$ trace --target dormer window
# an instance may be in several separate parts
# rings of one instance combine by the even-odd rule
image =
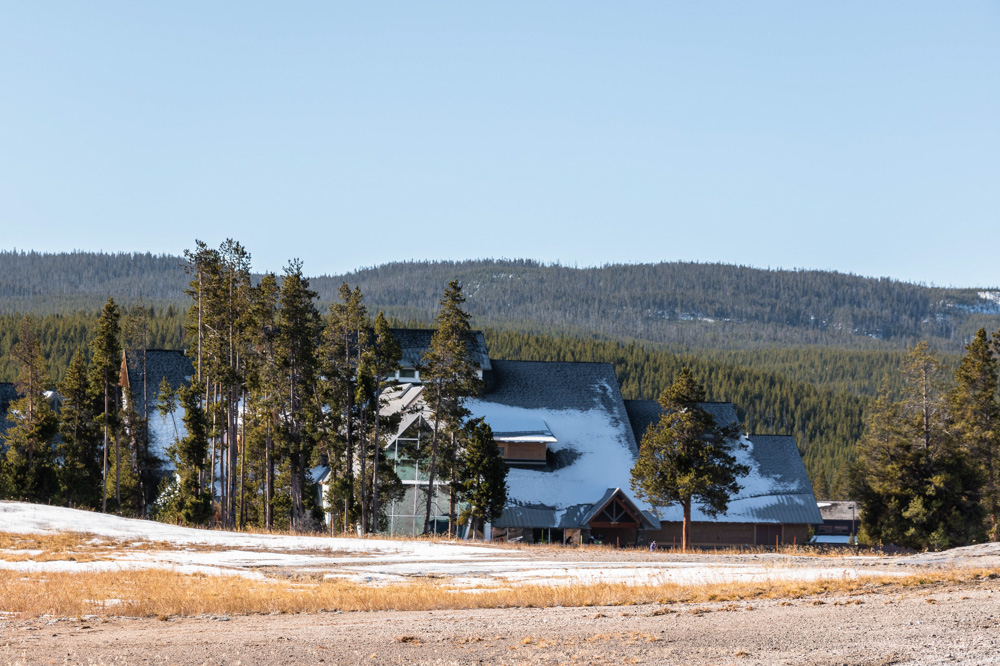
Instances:
[[[397,379],[406,382],[412,382],[419,381],[419,373],[415,368],[409,367],[401,368],[397,373]]]
[[[558,442],[543,420],[528,416],[506,417],[487,415],[486,419],[493,431],[494,439],[500,450],[501,455],[508,463],[542,465],[546,463],[548,445]]]

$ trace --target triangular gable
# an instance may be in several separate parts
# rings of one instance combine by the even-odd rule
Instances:
[[[605,526],[616,524],[626,525],[631,524],[647,529],[655,529],[659,527],[651,521],[620,488],[609,488],[601,499],[594,503],[591,508],[583,517],[580,522],[584,525],[595,523]]]

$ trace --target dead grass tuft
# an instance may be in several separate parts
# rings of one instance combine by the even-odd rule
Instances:
[[[395,640],[398,644],[399,643],[420,644],[422,642],[415,636],[411,635],[397,636]]]

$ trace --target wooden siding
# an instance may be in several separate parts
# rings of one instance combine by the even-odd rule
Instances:
[[[503,458],[509,460],[523,460],[545,462],[546,458],[546,443],[542,442],[498,442]]]
[[[746,546],[761,545],[774,546],[774,535],[773,528],[777,530],[779,544],[804,543],[808,541],[808,525],[779,524],[731,523],[693,522],[691,526],[691,545],[699,547],[728,546]],[[682,522],[663,522],[660,530],[646,530],[646,542],[654,540],[660,545],[666,547],[680,544],[682,539]],[[766,544],[758,539],[766,539]]]

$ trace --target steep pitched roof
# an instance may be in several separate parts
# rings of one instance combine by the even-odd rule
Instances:
[[[659,419],[662,409],[659,403],[654,400],[625,400],[625,407],[637,442],[641,442],[642,435],[648,428]],[[720,402],[704,402],[697,405],[713,416],[716,423],[721,427],[733,424],[739,424],[739,419],[735,407],[732,403]]]
[[[401,364],[405,367],[419,367],[422,363],[422,357],[430,345],[431,339],[434,333],[434,329],[414,329],[392,328],[391,332],[400,345],[402,353]],[[473,361],[480,370],[487,371],[491,369],[491,362],[488,354],[484,334],[480,331],[471,331],[468,347]]]
[[[194,372],[192,360],[180,350],[146,350],[146,376],[149,382],[148,390],[146,394],[148,405],[151,411],[157,400],[157,396],[161,382],[165,377],[175,391],[180,386],[189,384]],[[136,401],[141,401],[143,394],[143,355],[141,350],[126,353],[129,386]]]
[[[183,437],[185,433],[183,422],[183,409],[177,405],[171,416],[165,417],[159,414],[156,406],[161,382],[165,377],[175,391],[182,385],[189,385],[194,372],[192,360],[181,351],[175,350],[146,350],[146,372],[148,383],[146,414],[149,420],[150,444],[150,451],[164,460],[170,460],[166,450],[175,437]],[[126,359],[129,385],[135,400],[141,405],[143,394],[143,375],[142,352],[127,352]],[[143,415],[143,409],[138,409],[139,416]]]
[[[700,521],[802,524],[816,524],[822,522],[814,497],[812,487],[793,436],[772,435],[740,436],[742,447],[735,447],[733,452],[738,462],[749,466],[749,473],[739,479],[741,490],[730,503],[726,514],[713,518],[702,513],[695,503],[692,519]],[[624,401],[637,441],[641,441],[644,431],[658,419],[662,410],[657,401]],[[732,403],[700,403],[701,407],[710,413],[720,426],[739,422]],[[672,506],[656,511],[662,522],[676,522],[682,519],[680,507]]]
[[[542,423],[556,442],[549,442],[546,465],[527,467],[512,466],[508,475],[508,507],[496,525],[514,527],[573,527],[611,487],[627,487],[637,448],[611,364],[519,361],[493,361],[495,381],[491,389],[466,403],[473,417],[481,417],[502,431],[507,423]]]

